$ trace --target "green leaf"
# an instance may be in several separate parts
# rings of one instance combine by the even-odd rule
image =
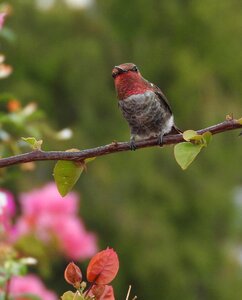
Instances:
[[[75,163],[76,162],[68,161],[60,160],[59,162],[58,160],[54,168],[54,172],[53,174],[57,187],[58,190],[62,197],[63,197],[68,194],[68,193],[73,187],[79,178],[84,169],[84,165]]]
[[[193,130],[187,130],[183,132],[183,139],[187,141],[189,141],[195,137],[196,135],[197,137],[197,132]]]
[[[194,144],[192,143],[185,142],[175,145],[174,150],[174,152],[175,158],[177,162],[181,167],[184,170],[189,166],[199,153],[204,146],[203,144]]]
[[[41,150],[41,146],[43,142],[42,140],[37,140],[33,137],[28,137],[26,138],[22,137],[22,140],[29,144],[32,148],[34,150]]]
[[[21,275],[25,275],[27,271],[26,265],[23,265],[21,262],[12,260],[7,260],[4,265],[4,267],[7,273],[12,276],[14,275],[18,276]]]
[[[205,146],[207,146],[210,142],[212,139],[212,133],[208,131],[202,134],[202,135]]]
[[[193,130],[185,130],[187,131],[183,132],[183,136],[184,140],[188,141],[189,142],[193,142],[195,144],[200,144],[204,143],[203,136],[199,134],[197,134],[197,132]]]
[[[73,300],[75,295],[73,292],[69,291],[68,291],[64,293],[61,297],[62,300]]]
[[[85,159],[85,163],[88,163],[93,161],[97,158],[96,157],[93,157]]]
[[[84,300],[84,296],[83,296],[78,292],[74,293],[70,291],[68,291],[64,293],[61,297],[62,300]]]

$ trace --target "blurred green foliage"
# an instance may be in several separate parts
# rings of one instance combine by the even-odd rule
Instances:
[[[128,1],[97,0],[94,7],[87,10],[71,10],[60,1],[51,10],[39,11],[32,0],[20,1],[12,1],[14,12],[7,22],[16,34],[15,42],[2,41],[2,48],[7,55],[7,60],[14,68],[14,73],[6,80],[0,82],[1,92],[10,92],[26,102],[35,100],[46,113],[51,123],[58,128],[68,126],[74,130],[74,139],[68,144],[59,143],[60,149],[93,147],[116,140],[129,140],[129,130],[118,109],[111,74],[112,67],[123,62],[135,62],[145,77],[160,86],[170,101],[174,112],[177,125],[183,129],[197,129],[223,121],[226,114],[233,112],[235,117],[241,117],[242,77],[242,2],[237,0],[210,0]],[[129,283],[140,299],[212,299],[240,299],[242,295],[242,271],[231,249],[237,239],[233,225],[234,215],[233,193],[235,186],[242,184],[240,161],[242,157],[242,141],[237,131],[218,135],[186,172],[182,171],[173,158],[172,147],[147,149],[99,158],[90,167],[87,174],[80,179],[76,187],[82,194],[82,211],[89,228],[97,232],[101,247],[112,246],[120,256],[120,271],[115,282],[117,299],[124,299]],[[7,177],[7,186],[20,190],[33,188],[33,184],[39,184],[51,178],[53,163],[39,163],[35,174],[21,176],[17,182]],[[64,267],[60,265],[51,281],[63,293],[61,275]],[[54,150],[58,145],[49,141],[48,148]]]

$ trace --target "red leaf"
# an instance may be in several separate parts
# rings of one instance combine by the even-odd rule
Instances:
[[[95,299],[98,300],[100,299],[103,294],[105,290],[106,285],[94,285],[91,289],[90,294],[93,296],[95,296]]]
[[[64,273],[64,277],[67,282],[75,287],[79,287],[82,280],[82,274],[80,269],[77,265],[72,262],[67,265],[67,266]]]
[[[115,300],[114,296],[113,287],[108,285],[94,285],[91,290],[91,294],[94,295],[96,300]]]
[[[106,285],[105,288],[104,292],[100,299],[101,300],[115,300],[113,288],[112,286]]]
[[[104,285],[110,283],[115,277],[118,271],[119,267],[119,262],[118,257],[115,251],[112,249],[107,248],[107,249],[100,252],[95,255],[91,260],[88,266],[87,271],[87,280],[96,284],[100,284]]]

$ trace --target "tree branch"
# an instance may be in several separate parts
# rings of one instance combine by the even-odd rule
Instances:
[[[35,161],[56,160],[61,160],[82,161],[88,158],[101,156],[123,151],[127,151],[130,150],[129,143],[125,142],[113,142],[107,145],[101,146],[95,148],[82,150],[78,152],[54,151],[34,151],[18,155],[0,159],[0,168],[6,167],[17,164],[31,162]],[[238,123],[238,121],[234,119],[230,119],[232,120],[227,120],[219,124],[214,125],[197,131],[198,134],[201,134],[205,132],[210,131],[213,135],[224,132],[237,129],[242,128],[242,124]],[[163,145],[177,144],[184,141],[181,133],[176,135],[170,135],[164,136],[163,141]],[[137,149],[139,149],[148,147],[157,146],[157,139],[146,140],[140,141],[136,143]]]

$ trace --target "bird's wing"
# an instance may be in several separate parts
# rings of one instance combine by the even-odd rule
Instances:
[[[159,87],[152,83],[148,82],[150,86],[154,92],[158,97],[159,99],[162,103],[163,104],[164,104],[168,111],[172,114],[172,111],[169,103],[167,99],[163,93],[160,89]]]
[[[167,109],[170,113],[172,116],[172,111],[169,103],[166,97],[160,89],[160,88],[155,85],[155,84],[148,82],[150,86],[158,97],[159,97],[159,99],[162,103]],[[183,131],[180,129],[174,124],[171,131],[172,134],[182,133]]]

